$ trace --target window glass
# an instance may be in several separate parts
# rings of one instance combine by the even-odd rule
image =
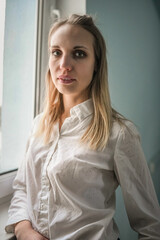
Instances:
[[[2,138],[1,129],[1,117],[2,101],[2,92],[3,84],[2,86],[3,82],[2,80],[3,78],[3,57],[4,41],[4,33],[5,17],[5,0],[2,0],[0,3],[0,163],[1,161],[1,146],[2,140],[1,136]]]
[[[4,51],[0,53],[3,57],[3,77],[0,78],[0,106],[1,110],[0,117],[0,173],[12,170],[18,167],[24,155],[26,143],[29,133],[34,115],[35,82],[36,51],[36,22],[37,0],[6,0],[4,37]],[[1,27],[4,21],[0,21]]]

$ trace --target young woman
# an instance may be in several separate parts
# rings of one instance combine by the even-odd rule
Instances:
[[[91,17],[86,15],[73,15],[69,18],[55,23],[49,32],[49,67],[46,78],[46,98],[44,112],[35,118],[25,157],[14,182],[15,193],[13,197],[9,211],[9,218],[6,228],[7,232],[14,231],[18,240],[69,240],[118,240],[119,232],[114,220],[115,208],[115,192],[119,184],[122,189],[125,205],[131,226],[139,235],[140,240],[160,240],[160,210],[148,168],[141,147],[137,130],[132,123],[126,120],[111,107],[108,86],[106,52],[105,42],[100,32],[95,25]]]

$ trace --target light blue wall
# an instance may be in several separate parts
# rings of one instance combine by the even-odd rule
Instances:
[[[160,117],[160,20],[158,12],[152,0],[132,0],[87,0],[87,14],[96,14],[97,24],[105,37],[108,49],[109,73],[109,83],[113,108],[115,108],[135,123],[141,135],[142,144],[146,158],[150,167],[155,187],[160,202]],[[120,228],[121,234],[121,238],[124,240],[132,240],[137,239],[135,234],[130,229],[126,215],[120,190],[118,190],[117,195],[118,200],[117,205],[118,212],[116,216],[117,222]]]

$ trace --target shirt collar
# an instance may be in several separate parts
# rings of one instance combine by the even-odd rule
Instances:
[[[69,130],[71,125],[73,129],[75,126],[73,125],[77,124],[82,121],[90,115],[94,114],[93,113],[93,103],[92,99],[89,99],[77,105],[70,109],[70,117],[68,119],[70,123],[67,124],[67,130],[69,127]],[[59,136],[59,124],[57,121],[54,126],[53,131],[50,138],[49,143],[53,141],[55,138]],[[64,127],[63,129],[63,135],[64,133]],[[74,122],[75,124],[72,123]]]
[[[74,117],[78,117],[79,120],[83,120],[84,119],[93,113],[93,103],[92,99],[89,99],[77,105],[70,109],[70,114],[71,118]]]

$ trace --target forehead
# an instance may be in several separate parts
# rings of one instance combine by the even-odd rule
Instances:
[[[56,45],[60,46],[65,44],[66,46],[67,44],[74,45],[83,45],[89,47],[89,45],[92,49],[93,45],[94,39],[92,34],[91,33],[80,26],[68,24],[63,24],[65,25],[60,26],[57,30],[53,32],[50,38],[50,46]]]

